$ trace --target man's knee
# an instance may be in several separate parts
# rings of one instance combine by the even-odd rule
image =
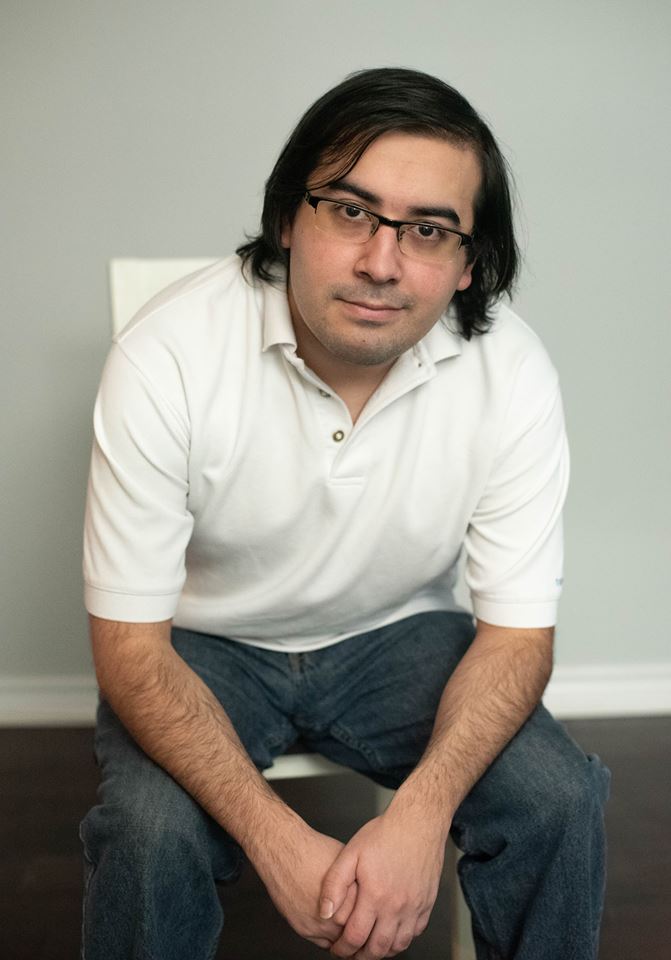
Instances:
[[[546,761],[537,767],[536,776],[520,786],[516,799],[510,798],[506,819],[510,825],[502,829],[507,841],[521,841],[531,852],[554,851],[553,856],[562,848],[573,847],[584,849],[594,844],[601,846],[603,839],[603,809],[607,798],[610,773],[597,756],[585,756],[575,744],[573,749],[558,754],[549,749]]]
[[[494,855],[508,844],[556,845],[572,837],[600,835],[603,818],[603,808],[607,798],[610,774],[597,756],[586,756],[549,714],[541,707],[493,764],[466,799],[455,817],[456,836],[467,848],[480,849]]]
[[[567,766],[560,777],[555,776],[551,788],[546,792],[545,803],[546,815],[541,818],[546,828],[560,831],[593,823],[595,818],[600,819],[607,798],[610,779],[610,773],[597,756],[583,756],[579,761]]]
[[[157,807],[152,804],[139,802],[132,795],[93,807],[82,822],[81,835],[87,858],[96,864],[104,855],[148,866],[159,863],[165,864],[191,856],[198,856],[207,846],[207,831],[203,822],[204,815],[193,802]]]
[[[191,956],[212,956],[221,928],[223,916],[215,882],[218,878],[234,880],[237,876],[239,853],[231,842],[230,858],[226,858],[223,844],[217,842],[212,830],[215,825],[194,802],[159,806],[134,802],[130,793],[126,798],[97,805],[85,816],[80,829],[85,859],[85,880],[83,938],[87,956],[109,960],[120,960],[132,956],[172,958]]]

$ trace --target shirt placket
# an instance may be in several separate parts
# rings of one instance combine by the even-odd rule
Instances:
[[[306,384],[307,397],[315,413],[317,426],[319,433],[319,445],[326,455],[329,472],[333,469],[336,460],[342,453],[353,430],[353,425],[349,411],[343,400],[336,394],[293,353],[286,353],[285,356],[295,371]]]

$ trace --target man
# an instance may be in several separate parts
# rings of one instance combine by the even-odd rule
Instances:
[[[340,957],[375,958],[397,955],[425,928],[433,906],[449,832],[464,852],[460,870],[480,958],[595,958],[603,888],[603,808],[608,774],[595,758],[587,758],[539,704],[552,667],[553,628],[561,581],[561,514],[568,468],[557,376],[538,340],[498,299],[513,286],[517,264],[505,163],[488,128],[457,91],[419,72],[384,68],[356,74],[321,98],[299,122],[267,183],[261,234],[228,259],[182,281],[150,302],[115,341],[98,396],[85,537],[86,600],[101,696],[96,744],[103,775],[100,800],[81,826],[89,871],[83,920],[85,958],[208,958],[214,955],[223,919],[215,884],[235,879],[244,850],[280,911],[299,934]],[[370,821],[345,845],[316,831],[277,797],[259,772],[299,737],[313,748],[397,790],[387,812]],[[463,545],[476,620],[458,608],[451,594]]]

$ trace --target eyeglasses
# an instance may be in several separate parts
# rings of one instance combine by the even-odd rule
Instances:
[[[306,191],[303,198],[315,211],[315,226],[326,235],[356,244],[363,244],[373,237],[381,225],[393,228],[396,232],[399,246],[403,254],[413,259],[436,263],[447,263],[453,261],[461,247],[471,246],[474,241],[472,236],[454,229],[425,222],[392,220],[349,202],[316,196]]]

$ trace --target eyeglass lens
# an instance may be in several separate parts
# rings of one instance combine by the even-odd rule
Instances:
[[[388,225],[380,224],[375,215],[356,206],[329,200],[320,200],[315,207],[316,226],[325,233],[352,243],[366,243],[377,230]],[[445,262],[454,259],[461,245],[461,240],[458,234],[452,233],[429,224],[417,224],[407,223],[396,229],[400,248],[405,255],[416,259]]]

